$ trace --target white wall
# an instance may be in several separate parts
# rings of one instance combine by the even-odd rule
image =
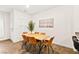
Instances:
[[[27,28],[27,24],[29,20],[30,16],[29,18],[29,14],[28,16],[26,13],[19,10],[13,9],[15,10],[11,11],[11,27],[10,25],[11,31],[10,30],[11,34],[11,38],[13,42],[16,42],[22,40],[21,36],[22,32],[27,31],[28,31]]]
[[[6,13],[4,17],[4,34],[5,32],[4,36],[5,35],[4,39],[10,39],[10,14],[8,13]]]
[[[0,38],[3,38],[4,36],[4,22],[3,15],[0,11]]]
[[[10,16],[8,12],[0,12],[0,20],[4,21],[2,22],[3,26],[3,32],[2,30],[3,34],[4,35],[0,36],[0,40],[3,40],[11,38],[10,37],[10,30],[9,32],[10,28],[10,22],[9,24],[10,18],[9,19]],[[0,33],[1,35],[1,31]],[[1,23],[0,22],[0,24],[1,24]],[[1,28],[1,27],[0,26],[0,28]]]
[[[79,32],[79,6],[75,5],[77,6],[74,6],[74,22],[73,20],[74,28],[74,33],[77,32]]]
[[[68,47],[73,48],[72,39],[71,40],[73,31],[72,29],[73,29],[72,23],[73,17],[73,7],[71,6],[61,6],[59,7],[53,8],[47,11],[44,11],[40,13],[33,16],[33,20],[37,23],[34,24],[36,24],[35,31],[38,31],[47,33],[48,35],[55,36],[54,42],[57,44]],[[39,19],[47,19],[48,18],[54,18],[54,28],[39,28]]]

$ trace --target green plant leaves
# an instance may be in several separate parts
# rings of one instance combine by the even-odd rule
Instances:
[[[35,23],[33,23],[32,19],[30,22],[29,20],[28,27],[27,26],[28,30],[32,32],[34,29]]]

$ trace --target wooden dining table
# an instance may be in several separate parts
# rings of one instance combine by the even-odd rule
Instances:
[[[36,39],[41,40],[50,40],[50,36],[41,34],[29,33],[25,34],[22,34],[26,36],[33,37]]]

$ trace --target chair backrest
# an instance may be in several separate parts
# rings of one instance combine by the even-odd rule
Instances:
[[[54,38],[55,37],[51,37],[50,40],[45,40],[44,39],[43,44],[51,46],[49,45],[52,45],[52,42]]]
[[[39,34],[39,32],[35,32],[35,34]]]
[[[36,40],[37,42],[41,42],[41,40],[37,39]]]
[[[29,32],[23,32],[23,34],[27,34]]]
[[[22,36],[24,40],[22,41],[26,42],[29,42],[29,37],[25,35],[22,35]]]
[[[45,33],[41,32],[39,34],[45,35]]]
[[[29,43],[33,45],[35,45],[37,43],[35,38],[33,37],[29,37]]]
[[[54,37],[52,37],[51,36],[50,41],[53,41]]]
[[[41,32],[35,32],[35,34],[41,34],[45,35],[45,33]]]
[[[76,36],[72,36],[72,40],[78,41],[77,37]]]

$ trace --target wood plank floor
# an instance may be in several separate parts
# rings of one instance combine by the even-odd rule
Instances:
[[[21,48],[22,42],[13,43],[11,40],[6,40],[4,41],[0,41],[0,54],[21,54],[22,52]],[[55,44],[52,45],[55,52],[55,54],[78,54],[74,51],[73,50],[73,49],[65,47]],[[28,54],[27,52],[26,54]]]

